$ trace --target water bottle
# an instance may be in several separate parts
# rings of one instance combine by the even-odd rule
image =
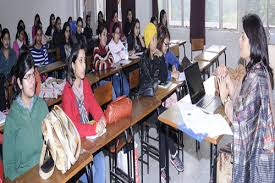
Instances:
[[[129,55],[128,54],[128,45],[126,40],[125,47],[125,60],[128,60]]]

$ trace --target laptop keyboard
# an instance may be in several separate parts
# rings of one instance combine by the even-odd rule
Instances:
[[[215,98],[215,96],[207,95],[205,95],[204,98],[197,103],[197,106],[205,109]]]

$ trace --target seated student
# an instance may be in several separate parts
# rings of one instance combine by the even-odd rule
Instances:
[[[170,34],[167,27],[165,26],[160,26],[158,29],[158,44],[157,46],[160,51],[164,54],[166,62],[169,67],[170,65],[172,69],[168,73],[168,80],[170,80],[173,78],[177,79],[179,76],[178,67],[179,69],[179,61],[177,57],[169,50]]]
[[[12,180],[21,175],[39,163],[43,140],[42,137],[41,123],[48,113],[48,107],[44,100],[35,95],[35,84],[34,63],[31,55],[27,53],[20,54],[17,64],[17,67],[15,87],[15,99],[12,104],[6,119],[4,128],[3,159],[5,176]]]
[[[84,47],[80,45],[73,49],[69,59],[67,63],[67,73],[66,77],[67,81],[63,91],[62,98],[62,107],[64,111],[72,121],[75,125],[81,137],[89,136],[99,134],[101,134],[105,128],[106,124],[104,114],[101,108],[95,99],[95,98],[91,89],[91,86],[88,80],[85,76],[86,63],[85,58],[85,52]],[[105,183],[105,160],[104,155],[102,151],[93,154],[93,181],[99,183]],[[90,114],[97,123],[89,124],[89,116]],[[85,180],[85,177],[82,179]]]
[[[35,16],[34,23],[32,27],[32,40],[34,40],[36,34],[35,34],[37,30],[37,29],[39,26],[40,21],[41,23],[39,14],[36,14]]]
[[[121,41],[120,40],[120,34],[121,34],[119,26],[120,26],[118,22],[116,23],[115,23],[113,27],[112,34],[113,38],[112,39],[108,45],[111,52],[114,58],[114,63],[118,62],[121,60],[126,59],[125,48]],[[124,95],[128,96],[129,94],[129,84],[127,80],[125,75],[122,72],[119,76],[119,74],[115,74],[112,78],[113,86],[115,91],[116,97]],[[121,84],[121,79],[122,81],[122,87]],[[122,88],[122,93],[121,90],[121,86]]]
[[[10,73],[13,67],[16,63],[16,54],[14,50],[10,47],[10,34],[8,29],[6,28],[2,30],[1,39],[2,46],[0,52],[0,73],[4,74],[7,80],[12,74]]]
[[[36,30],[35,34],[34,45],[31,49],[31,53],[34,60],[34,61],[35,66],[39,66],[38,67],[49,64],[48,54],[46,46],[42,44],[42,40],[43,32],[41,27],[38,27]]]
[[[86,48],[88,56],[89,55],[91,55],[94,47],[93,36],[93,31],[90,25],[91,21],[91,19],[90,15],[86,15],[86,26],[85,26],[83,34],[84,34],[87,42],[87,48]]]
[[[61,59],[62,61],[66,61],[69,57],[71,53],[72,47],[73,45],[71,37],[71,30],[70,25],[67,21],[63,26],[62,33],[63,34],[62,37],[63,38],[62,45],[60,51],[61,55]]]
[[[157,28],[158,24],[158,20],[156,16],[152,16],[150,20],[151,24],[152,22]]]
[[[144,32],[145,44],[147,49],[144,53],[141,59],[140,64],[140,89],[141,93],[148,88],[154,87],[154,83],[161,79],[161,73],[160,69],[166,66],[164,57],[162,52],[157,49],[157,31],[156,26],[152,23],[150,23],[145,27]],[[170,136],[168,136],[168,146],[170,150],[171,158],[171,162],[178,171],[183,171],[184,167],[182,162],[179,157],[174,142]],[[165,165],[165,153],[160,153],[160,157],[161,177],[162,181],[166,181],[167,177],[166,176],[165,167],[170,165]],[[161,141],[165,142],[165,132],[162,128],[159,133]],[[165,151],[165,144],[166,143],[161,143],[160,148],[160,152],[166,152]]]
[[[25,45],[26,47],[25,37],[25,33],[24,29],[20,26],[18,30],[17,31],[16,35],[15,40],[13,43],[13,50],[15,51],[17,59],[19,56],[21,47]]]
[[[127,38],[127,39],[129,54],[130,56],[132,53],[143,52],[145,49],[145,44],[143,39],[140,33],[140,23],[138,19],[135,19],[133,22],[132,27],[130,33]]]
[[[81,17],[78,17],[76,24],[77,26],[76,33],[74,34],[72,34],[72,40],[74,45],[82,44],[85,48],[86,50],[87,48],[87,41],[82,29],[83,29],[83,21]]]
[[[129,8],[127,11],[127,16],[126,21],[123,27],[123,32],[126,37],[129,35],[132,27],[133,21],[132,9]]]
[[[17,32],[21,26],[22,27],[24,31],[24,41],[27,46],[29,46],[30,42],[28,34],[26,33],[24,21],[22,19],[20,20],[19,21],[17,25]]]
[[[117,23],[119,24],[119,32],[122,33],[122,24],[118,19],[118,13],[115,9],[115,11],[113,11],[112,18],[109,28],[109,35],[112,35],[112,32],[114,24]],[[120,39],[124,39],[124,35],[120,37],[122,38]]]
[[[167,17],[166,12],[163,8],[160,12],[160,16],[159,19],[160,17],[159,24],[158,26],[162,26],[160,25],[167,27]]]
[[[93,57],[94,58],[93,67],[96,71],[101,71],[109,69],[112,65],[114,61],[114,59],[110,50],[108,46],[106,45],[107,41],[107,29],[105,25],[103,25],[98,28],[99,38],[99,42],[98,47],[96,47],[94,48]]]
[[[98,24],[96,32],[97,35],[99,35],[99,27],[104,26],[106,26],[106,21],[104,19],[102,11],[99,11],[98,14]]]
[[[55,29],[53,35],[53,43],[55,48],[60,48],[62,44],[63,39],[61,27],[61,21],[60,17],[57,17],[56,20],[55,25]]]
[[[48,25],[47,29],[45,33],[45,35],[50,36],[52,37],[55,29],[55,15],[53,14],[50,15],[49,26]]]

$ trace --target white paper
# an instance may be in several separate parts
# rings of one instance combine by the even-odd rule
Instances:
[[[103,135],[105,132],[106,134],[106,127],[101,134],[98,134],[90,136],[86,136],[86,139],[93,140],[94,140],[99,137]]]
[[[219,114],[208,114],[204,113],[201,109],[196,106],[189,103],[183,102],[179,102],[179,109],[183,120],[182,121],[186,126],[186,127],[191,129],[195,133],[207,133],[209,137],[215,137],[221,135],[227,134],[228,135],[233,135],[232,131],[229,125],[225,119]],[[176,124],[179,125],[181,124]]]
[[[181,81],[179,82],[186,80],[185,74],[186,73],[182,72],[179,74],[179,79],[178,77],[177,81]]]

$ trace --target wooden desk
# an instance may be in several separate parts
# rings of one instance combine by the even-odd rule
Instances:
[[[215,61],[218,57],[219,55],[216,53],[205,51],[203,52],[199,55],[194,58],[195,61],[204,61],[211,62]]]
[[[162,113],[158,118],[161,122],[167,125],[177,129],[178,128],[177,123],[178,125],[182,121],[182,117],[181,116],[179,102],[176,102],[178,103],[171,107],[167,110]],[[213,179],[215,183],[216,173],[216,169],[217,149],[217,145],[223,136],[224,135],[219,135],[221,136],[213,137],[206,137],[204,140],[209,143],[210,143],[210,177],[213,178]],[[214,95],[215,91],[214,82],[214,78],[213,76],[204,82],[204,86],[207,94],[211,94]],[[191,102],[189,94],[184,97],[184,98],[180,100],[186,102]],[[215,112],[218,112],[225,117],[225,113],[223,107],[221,107]],[[169,175],[169,165],[166,171],[167,171],[167,175]],[[169,161],[169,159],[168,152],[167,151],[166,155]],[[227,117],[225,119],[228,121]]]
[[[98,82],[99,80],[99,79],[96,75],[95,73],[90,73],[85,76],[88,78],[88,79],[90,83],[90,85],[92,85]]]
[[[120,66],[116,66],[116,67],[108,69],[109,70],[99,71],[98,71],[94,73],[99,80],[101,80],[111,76],[114,74],[118,73],[121,69],[121,68]]]
[[[64,174],[62,174],[56,167],[53,174],[49,179],[45,180],[41,179],[39,173],[39,165],[37,165],[30,170],[24,174],[15,179],[13,182],[24,183],[28,183],[32,182],[39,183],[65,183],[68,181],[82,169],[92,161],[92,153],[88,152],[85,152],[81,154],[77,162]],[[8,181],[6,182],[10,182],[12,181]]]
[[[60,61],[56,61],[56,62],[49,64],[45,66],[39,67],[38,70],[40,74],[46,73],[58,70],[64,68],[66,64],[64,62]]]
[[[158,87],[157,91],[156,92],[155,96],[158,100],[162,101],[172,94],[174,92],[175,92],[178,86],[178,83],[174,82],[172,82],[170,86],[168,88]]]
[[[226,64],[226,52],[225,52],[227,47],[223,45],[211,45],[210,47],[205,50],[208,52],[218,53],[219,55],[219,56],[223,53],[224,53],[225,59],[225,66]]]
[[[184,46],[186,42],[186,40],[170,40],[169,45],[169,47],[171,47],[175,45],[182,46]]]

